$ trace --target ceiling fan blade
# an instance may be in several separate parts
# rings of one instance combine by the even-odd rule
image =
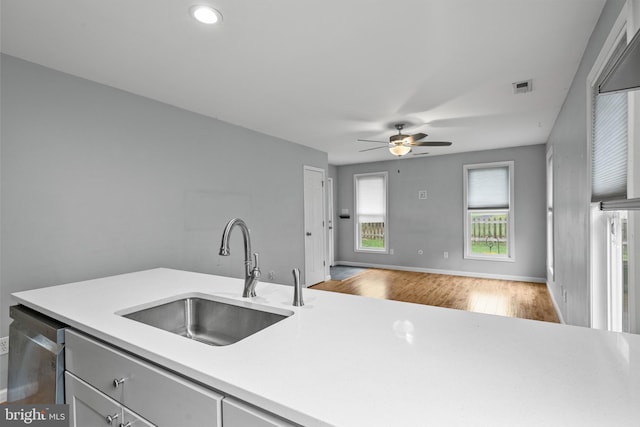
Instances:
[[[424,138],[428,136],[427,134],[423,133],[419,133],[411,135],[411,139],[412,138],[414,142]]]
[[[383,148],[387,148],[385,147],[374,147],[376,148],[372,148],[361,150],[359,150],[359,152],[363,152],[375,150]]]
[[[453,142],[437,141],[422,141],[420,142],[414,142],[413,145],[418,146],[451,146]]]
[[[387,141],[368,140],[366,139],[359,139],[356,141],[361,142],[369,142],[380,143],[389,144],[389,142]]]

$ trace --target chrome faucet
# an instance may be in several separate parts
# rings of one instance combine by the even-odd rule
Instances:
[[[261,275],[259,267],[259,254],[255,253],[253,254],[255,261],[252,268],[251,261],[251,249],[250,232],[245,222],[239,218],[234,218],[228,222],[223,233],[219,255],[224,256],[230,255],[229,244],[229,236],[236,225],[242,229],[245,254],[245,280],[243,293],[242,297],[256,297],[255,287]]]
[[[294,279],[294,289],[293,306],[304,306],[304,303],[302,293],[302,286],[300,280],[300,270],[297,268],[293,268],[292,272]]]

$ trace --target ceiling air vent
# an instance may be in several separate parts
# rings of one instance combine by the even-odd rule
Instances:
[[[529,80],[517,82],[512,83],[514,94],[520,94],[530,92],[532,91],[532,79],[529,79]]]

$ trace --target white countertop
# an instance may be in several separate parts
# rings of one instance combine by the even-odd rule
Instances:
[[[199,293],[241,300],[243,280],[167,269],[157,269],[23,292],[14,294],[15,300],[87,333],[210,386],[306,426],[559,426],[640,426],[640,336],[391,301],[306,289],[304,293],[305,307],[292,307],[293,287],[259,283],[253,302],[293,311],[294,315],[237,343],[222,347],[209,346],[121,317],[116,312],[185,294]]]

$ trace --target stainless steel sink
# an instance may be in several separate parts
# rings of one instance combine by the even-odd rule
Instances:
[[[198,341],[215,346],[222,346],[235,343],[290,316],[293,312],[266,307],[256,308],[257,305],[245,306],[235,304],[231,301],[227,302],[197,297],[187,297],[170,302],[137,311],[127,314],[123,314],[124,317]]]

